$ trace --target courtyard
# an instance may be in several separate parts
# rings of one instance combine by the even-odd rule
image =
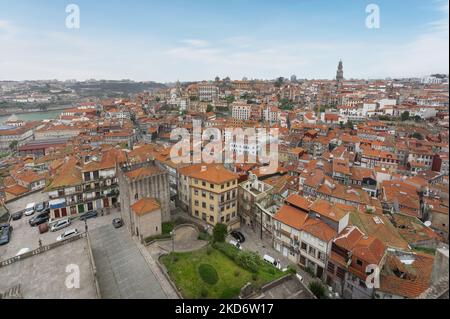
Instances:
[[[286,274],[267,264],[261,263],[257,272],[253,273],[242,267],[226,255],[217,249],[210,247],[206,247],[199,250],[188,252],[177,252],[161,257],[161,261],[166,268],[168,273],[172,280],[181,292],[184,298],[191,299],[203,298],[212,299],[230,299],[237,298],[241,290],[247,283],[251,283],[257,287],[260,287],[265,284],[283,276]]]

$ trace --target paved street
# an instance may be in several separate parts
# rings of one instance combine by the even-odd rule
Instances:
[[[155,275],[150,269],[148,264],[136,244],[127,232],[126,228],[116,229],[109,225],[106,225],[90,231],[92,249],[98,273],[99,284],[102,296],[102,298],[109,299],[164,299],[168,298]]]
[[[80,232],[84,232],[85,225],[83,221],[78,220],[73,220],[71,225],[64,229],[54,232],[48,232],[40,235],[37,227],[31,227],[27,221],[34,216],[24,216],[19,220],[10,222],[13,227],[13,231],[11,241],[7,244],[0,247],[0,260],[4,260],[15,256],[22,248],[37,249],[39,246],[39,238],[43,245],[49,244],[55,242],[58,236],[69,229],[77,228]],[[34,193],[15,202],[7,204],[8,209],[12,213],[25,209],[26,204],[33,201],[37,203],[46,200],[46,194],[38,193]],[[101,216],[88,220],[88,226],[90,230],[106,225],[112,228],[111,221],[115,218],[120,216],[119,210],[113,210],[110,215]]]

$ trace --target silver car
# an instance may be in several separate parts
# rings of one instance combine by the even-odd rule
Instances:
[[[54,232],[67,227],[71,224],[71,220],[69,218],[65,218],[58,221],[51,226],[51,231]]]

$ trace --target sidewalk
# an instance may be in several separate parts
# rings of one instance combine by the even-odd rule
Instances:
[[[145,246],[140,243],[137,238],[133,237],[135,243],[142,255],[146,261],[150,269],[155,276],[162,288],[168,299],[180,299],[172,286],[168,281],[168,280],[162,272],[162,271],[156,263],[154,259],[147,250]]]

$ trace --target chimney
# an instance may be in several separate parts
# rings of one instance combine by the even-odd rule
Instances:
[[[201,168],[201,172],[203,172],[207,171],[207,167],[206,166],[202,166]]]

